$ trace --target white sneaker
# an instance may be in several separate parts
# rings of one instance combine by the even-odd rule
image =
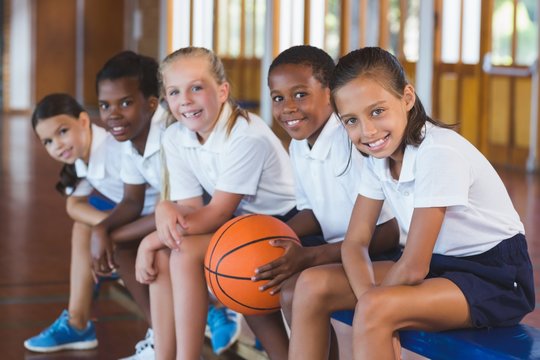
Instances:
[[[144,339],[138,342],[135,346],[135,353],[131,356],[119,359],[120,360],[155,360],[154,343],[154,336],[153,329],[149,328],[146,334]]]

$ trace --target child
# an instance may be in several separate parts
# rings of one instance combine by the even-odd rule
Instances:
[[[32,125],[37,135],[52,158],[65,164],[62,170],[57,188],[63,194],[67,194],[66,208],[69,215],[74,221],[72,236],[72,255],[70,273],[70,293],[69,306],[51,326],[38,335],[25,341],[24,346],[31,351],[48,352],[66,349],[91,349],[97,346],[94,324],[90,320],[90,308],[92,299],[93,279],[91,268],[90,239],[91,229],[108,216],[108,211],[122,200],[123,186],[118,169],[121,163],[121,145],[109,134],[104,129],[92,124],[88,114],[72,97],[66,94],[52,94],[43,98],[37,105],[32,116]],[[147,202],[142,213],[152,212],[153,203]],[[92,204],[98,204],[96,209]]]
[[[395,57],[380,48],[365,48],[350,53],[338,61],[330,86],[335,108],[353,143],[363,154],[367,155],[359,190],[360,196],[354,207],[352,218],[342,249],[344,269],[313,268],[303,273],[297,283],[299,294],[294,300],[290,357],[296,359],[318,359],[325,348],[325,324],[328,312],[336,308],[355,308],[353,347],[356,359],[399,359],[399,347],[392,345],[398,330],[406,328],[436,331],[459,328],[504,326],[516,324],[534,308],[534,286],[523,226],[500,178],[485,157],[465,139],[444,125],[428,117],[412,86],[406,80],[403,69]],[[373,262],[365,255],[383,199],[388,199],[401,226],[408,230],[407,242],[401,256],[396,262]],[[318,301],[323,296],[326,302]]]
[[[96,76],[96,85],[101,121],[118,142],[122,142],[122,161],[120,171],[121,178],[124,184],[124,195],[111,214],[92,229],[92,250],[94,271],[98,273],[107,273],[118,266],[118,271],[124,283],[145,315],[147,321],[151,325],[148,287],[136,282],[134,268],[138,245],[144,236],[155,230],[154,213],[140,217],[144,199],[151,195],[155,204],[158,199],[156,195],[161,192],[161,160],[160,153],[161,137],[165,129],[166,113],[159,103],[158,63],[152,58],[129,51],[124,51],[112,57],[105,63]],[[137,344],[133,359],[154,358],[152,329],[149,327],[144,341]],[[138,227],[130,235],[119,227],[137,220]],[[122,239],[114,238],[119,232],[123,232]]]
[[[285,220],[296,211],[291,169],[288,157],[279,140],[261,119],[241,109],[231,100],[222,62],[216,55],[204,48],[188,47],[176,51],[165,58],[161,66],[161,71],[166,100],[173,115],[179,121],[167,129],[163,142],[170,179],[170,201],[161,202],[156,209],[157,234],[149,235],[141,244],[137,260],[137,279],[150,284],[152,313],[156,338],[156,357],[171,358],[176,352],[177,359],[199,359],[202,350],[208,305],[208,293],[203,271],[204,256],[213,232],[233,216],[249,213],[271,214]],[[272,358],[287,358],[288,341],[280,312],[265,316],[247,318],[248,323],[257,334],[275,331],[275,337],[264,336],[263,345]],[[203,188],[212,198],[205,206],[202,200]],[[157,251],[168,247],[171,251]]]
[[[304,247],[285,241],[275,240],[273,245],[286,247],[285,254],[280,258],[258,269],[254,280],[272,279],[261,288],[270,289],[274,292],[281,290],[281,302],[286,319],[290,324],[293,292],[297,276],[304,269],[318,265],[341,262],[341,247],[355,200],[362,159],[357,151],[352,152],[346,131],[333,112],[330,100],[329,80],[335,65],[332,58],[321,49],[306,45],[292,47],[279,54],[270,65],[268,77],[274,119],[292,138],[289,149],[295,175],[297,207],[300,211],[288,223],[302,240]],[[398,228],[392,215],[386,210],[379,220],[378,238],[370,244],[378,247],[369,250],[378,253],[396,248],[398,240]],[[322,231],[324,239],[316,244],[305,243],[306,237],[311,240]]]

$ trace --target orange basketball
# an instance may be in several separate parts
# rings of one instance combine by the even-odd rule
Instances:
[[[280,309],[279,295],[270,295],[268,290],[263,292],[257,288],[266,281],[252,281],[251,277],[255,275],[255,269],[274,260],[283,254],[284,248],[271,246],[268,242],[273,239],[287,239],[300,243],[297,236],[290,227],[283,222],[271,216],[265,215],[251,214],[237,217],[230,220],[219,228],[211,240],[205,258],[205,274],[208,286],[219,301],[232,310],[247,315],[271,313]]]

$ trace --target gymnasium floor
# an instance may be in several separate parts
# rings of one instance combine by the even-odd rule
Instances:
[[[82,352],[64,352],[46,355],[27,352],[23,347],[23,340],[36,334],[55,319],[67,304],[69,277],[69,244],[71,223],[64,210],[64,200],[55,192],[54,187],[60,166],[49,158],[36,139],[29,124],[29,115],[10,116],[0,115],[0,155],[2,162],[0,173],[0,263],[0,358],[5,360],[18,359],[115,359],[132,353],[134,344],[144,336],[147,326],[116,286],[105,283],[93,308],[93,315],[97,321],[97,331],[100,344],[97,350]],[[508,171],[500,171],[527,231],[531,257],[535,268],[540,269],[540,176]],[[540,309],[525,317],[524,323],[540,327]],[[540,292],[539,276],[536,276],[537,288]],[[235,358],[229,354],[228,359]]]

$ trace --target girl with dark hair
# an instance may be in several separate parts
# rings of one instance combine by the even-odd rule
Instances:
[[[34,131],[51,157],[60,162],[64,163],[57,188],[63,194],[68,195],[66,203],[67,214],[74,220],[71,243],[72,247],[71,256],[69,306],[52,325],[38,335],[25,341],[24,346],[31,351],[48,352],[69,349],[81,350],[95,348],[98,344],[93,323],[90,319],[90,312],[94,283],[90,250],[90,236],[92,227],[108,216],[108,212],[122,199],[123,187],[119,172],[121,153],[120,144],[102,128],[92,124],[88,114],[77,101],[67,94],[52,94],[45,97],[37,104],[31,119]]]
[[[366,156],[358,196],[341,252],[345,271],[326,268],[311,268],[301,273],[296,289],[299,295],[294,298],[290,359],[324,359],[327,345],[328,318],[331,311],[355,308],[353,327],[354,359],[400,359],[398,331],[402,329],[417,329],[433,331],[472,327],[491,327],[517,324],[536,305],[532,271],[523,226],[501,179],[485,157],[471,144],[457,133],[427,115],[411,84],[407,81],[402,67],[393,55],[379,48],[365,48],[351,52],[339,60],[330,83],[334,106],[354,146]],[[371,261],[366,253],[384,200],[389,202],[400,225],[408,234],[404,249],[397,261]]]
[[[289,324],[296,280],[302,270],[325,264],[341,264],[341,247],[357,195],[355,191],[360,178],[363,157],[356,151],[352,151],[352,146],[343,127],[331,106],[329,83],[335,65],[333,59],[323,50],[309,45],[299,45],[285,50],[276,57],[269,68],[268,79],[274,119],[292,138],[289,148],[289,153],[293,166],[298,213],[287,222],[300,238],[303,246],[279,239],[270,241],[273,245],[285,248],[284,255],[272,262],[257,269],[255,280],[270,280],[260,288],[280,294],[282,309]],[[380,217],[376,239],[371,243],[370,254],[380,254],[397,248],[399,235],[398,228],[391,212],[387,209]],[[344,359],[351,356],[350,327],[334,319],[331,324],[338,336],[340,358]]]

